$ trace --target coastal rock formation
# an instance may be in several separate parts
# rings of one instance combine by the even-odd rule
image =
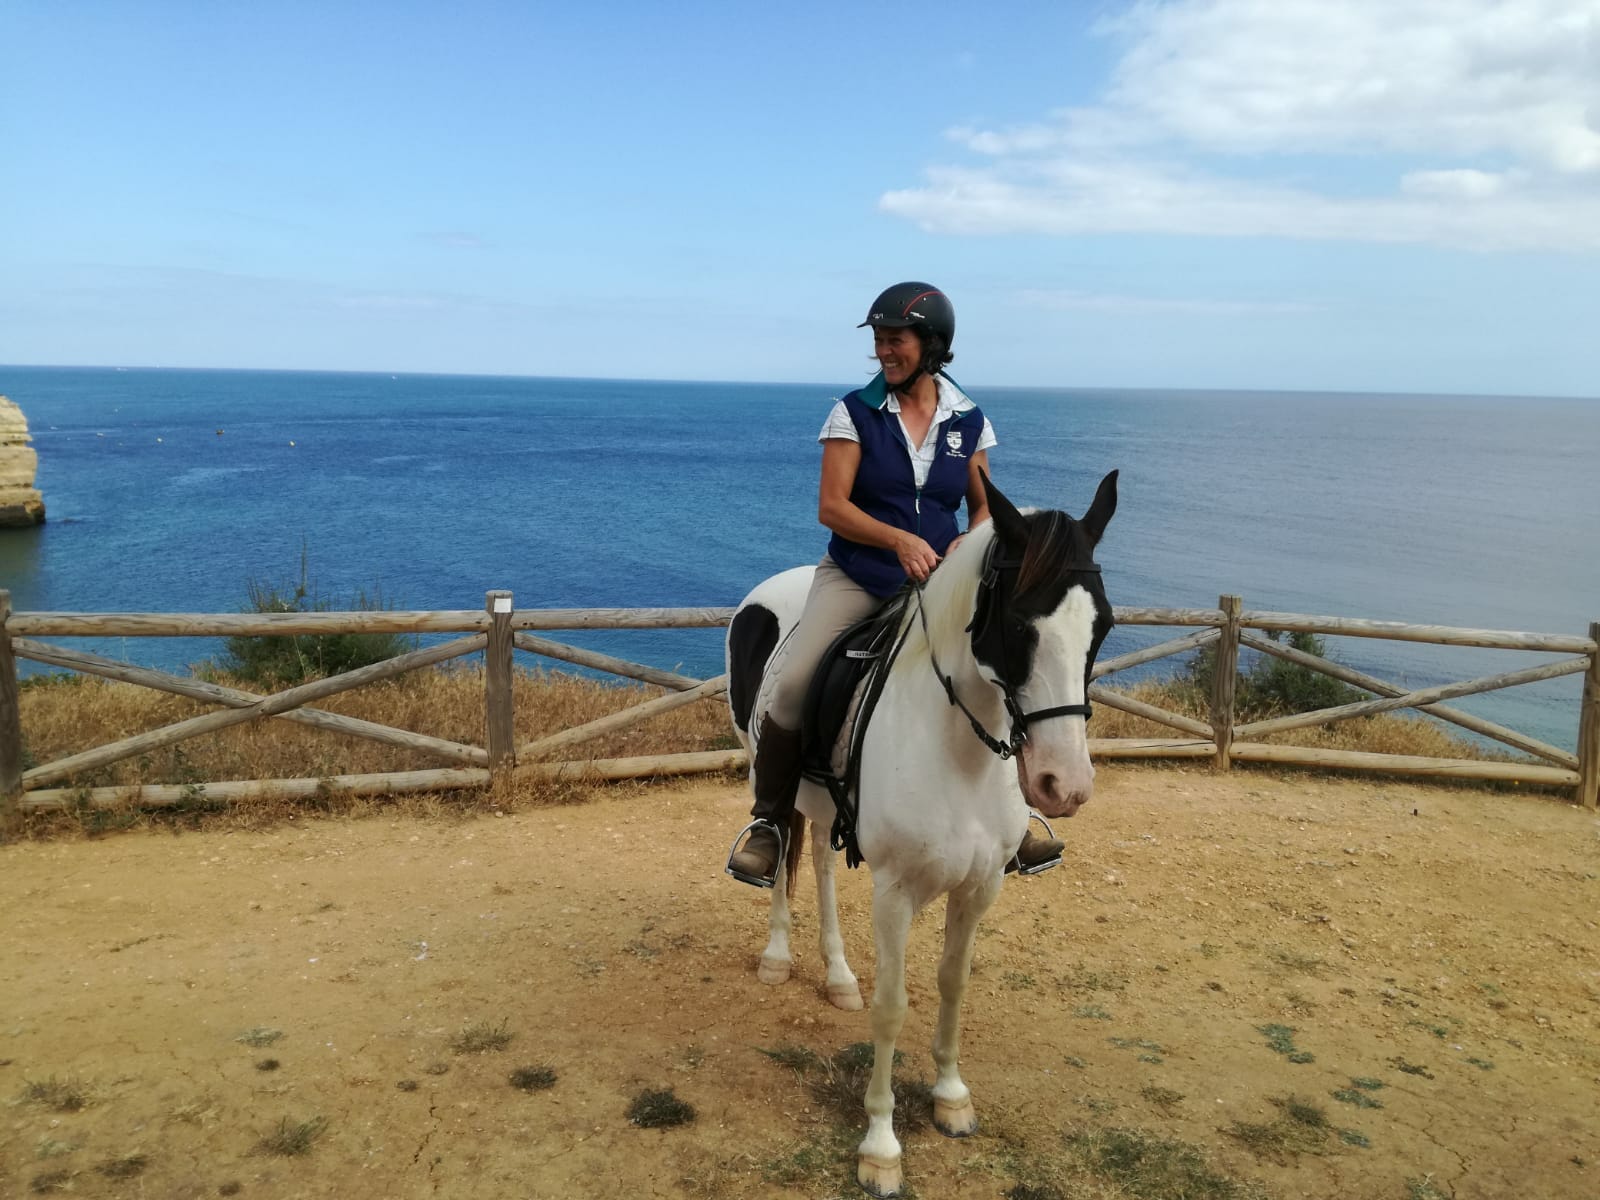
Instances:
[[[0,527],[30,526],[45,521],[45,507],[40,493],[34,486],[37,463],[37,453],[31,448],[26,419],[19,407],[4,396],[0,396]]]

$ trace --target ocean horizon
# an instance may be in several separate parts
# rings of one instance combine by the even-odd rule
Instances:
[[[361,590],[406,609],[480,609],[487,589],[510,588],[519,608],[733,605],[765,575],[820,556],[828,536],[815,521],[817,432],[833,399],[861,383],[771,384],[192,368],[0,367],[0,388],[28,418],[49,520],[35,529],[0,531],[0,579],[17,611],[240,611],[249,584],[293,585],[303,560],[319,595],[339,606]],[[1600,461],[1600,402],[1585,398],[1151,389],[986,387],[962,381],[995,424],[994,478],[1016,503],[1083,511],[1105,471],[1120,469],[1120,506],[1100,553],[1114,604],[1212,608],[1221,593],[1241,594],[1246,607],[1416,623],[1582,635],[1600,615],[1600,556],[1593,554],[1595,464]],[[1544,655],[1329,638],[1334,658],[1409,687],[1534,666]],[[1452,703],[1570,749],[1576,742],[1578,680],[1568,678]],[[720,670],[720,631],[586,631],[560,637],[654,665],[708,675]],[[170,669],[217,655],[217,639],[83,639],[93,652]],[[1114,631],[1106,656],[1173,636],[1169,630],[1127,626]]]

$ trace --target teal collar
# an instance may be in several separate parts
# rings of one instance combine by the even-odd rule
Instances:
[[[883,372],[879,371],[867,385],[859,390],[860,399],[870,408],[876,410],[882,409],[887,401],[888,391]]]
[[[882,371],[879,371],[870,382],[859,390],[859,398],[869,409],[880,410],[885,406],[888,396],[888,388]],[[956,387],[957,391],[965,398],[965,393],[955,381],[945,373],[940,372],[940,376]]]

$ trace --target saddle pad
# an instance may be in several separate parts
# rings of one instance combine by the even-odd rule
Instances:
[[[876,668],[884,666],[891,653],[905,605],[904,594],[899,594],[866,619],[844,631],[827,650],[814,673],[807,694],[802,723],[803,769],[809,777],[822,781],[830,777],[841,780],[847,776],[848,749],[858,743],[861,730],[855,729],[864,683]]]

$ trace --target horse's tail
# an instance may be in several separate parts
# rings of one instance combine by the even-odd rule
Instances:
[[[785,863],[786,883],[786,891],[791,900],[795,889],[796,873],[803,855],[807,820],[804,815],[797,809],[791,813],[789,825],[787,851]]]

